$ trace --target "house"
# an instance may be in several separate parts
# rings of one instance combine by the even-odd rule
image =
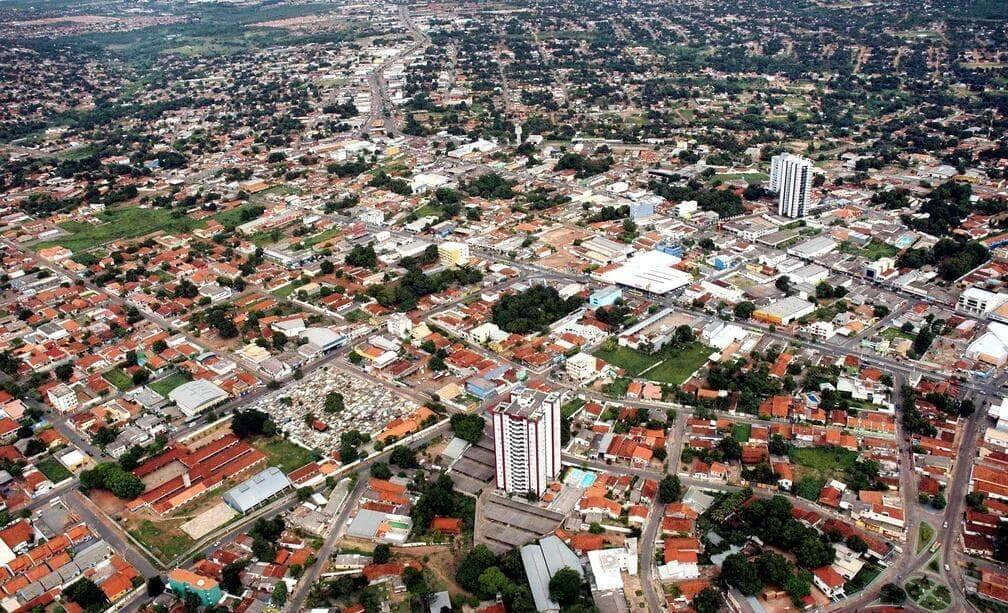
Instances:
[[[821,590],[826,596],[835,601],[846,597],[844,590],[845,579],[830,566],[823,566],[813,570],[813,581],[817,588]]]

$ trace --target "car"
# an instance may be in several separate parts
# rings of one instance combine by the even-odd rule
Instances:
[[[943,523],[943,529],[947,529],[948,527],[948,523],[947,521]]]
[[[950,568],[949,564],[945,564],[944,567],[945,571],[948,572],[950,571]]]

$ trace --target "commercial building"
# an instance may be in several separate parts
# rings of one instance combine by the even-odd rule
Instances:
[[[659,251],[649,251],[636,255],[617,268],[605,272],[600,275],[601,280],[605,282],[633,288],[660,295],[680,289],[692,283],[693,279],[692,275],[675,267],[682,260],[678,258]]]
[[[412,520],[409,516],[387,513],[361,508],[348,527],[346,533],[348,537],[380,543],[401,544],[406,541],[412,529]]]
[[[192,417],[204,410],[228,398],[228,394],[222,389],[213,383],[202,379],[197,379],[178,386],[169,393],[169,399],[176,404],[186,417]]]
[[[240,513],[244,514],[272,498],[278,494],[292,487],[291,483],[287,476],[276,467],[269,467],[253,476],[227,491],[223,496],[224,502]]]
[[[169,588],[183,601],[187,593],[193,593],[199,598],[201,605],[208,607],[216,604],[222,599],[222,592],[217,581],[210,577],[207,577],[185,569],[177,568],[169,572]]]
[[[465,243],[454,241],[446,241],[439,244],[437,248],[439,261],[441,265],[448,266],[463,266],[469,262],[470,254],[469,245]]]
[[[64,383],[60,383],[50,388],[47,392],[47,396],[50,403],[56,410],[62,413],[66,413],[72,411],[78,407],[78,400],[76,392]]]
[[[798,296],[791,296],[777,301],[765,307],[756,310],[753,314],[754,318],[765,323],[786,325],[793,321],[811,313],[815,311],[815,305]]]
[[[1008,301],[1008,294],[996,293],[974,287],[969,287],[962,292],[957,301],[957,310],[973,315],[983,316],[995,310]]]
[[[558,476],[561,467],[560,428],[561,400],[559,394],[526,389],[511,394],[509,401],[500,404],[490,409],[494,434],[496,485],[509,493],[542,495],[550,482]]]
[[[622,290],[615,286],[607,286],[592,293],[589,297],[589,305],[595,309],[612,305],[622,297]]]
[[[811,193],[812,173],[812,161],[789,153],[785,153],[772,157],[771,164],[770,189],[778,193],[778,214],[791,218],[803,217],[807,210]]]
[[[537,544],[529,544],[522,547],[520,551],[523,564],[537,611],[541,612],[560,611],[560,605],[549,597],[549,583],[553,576],[563,568],[569,568],[575,571],[583,578],[584,573],[576,554],[556,536],[550,535],[539,540]]]

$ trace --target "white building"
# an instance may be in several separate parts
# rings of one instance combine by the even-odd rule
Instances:
[[[398,338],[405,338],[411,334],[413,327],[413,322],[408,316],[402,313],[396,313],[389,317],[387,324],[387,328],[390,334]]]
[[[580,352],[566,360],[566,373],[573,379],[582,382],[590,381],[598,375],[599,371],[597,358],[584,352]]]
[[[465,243],[456,241],[446,241],[438,244],[438,256],[440,264],[446,266],[464,266],[469,262],[470,254],[469,245]]]
[[[1008,299],[1008,294],[996,293],[974,287],[969,287],[962,292],[959,297],[957,303],[957,310],[969,314],[981,316],[986,315],[1004,304]]]
[[[808,207],[811,192],[812,172],[812,161],[789,153],[784,153],[773,157],[771,163],[770,189],[778,192],[778,214],[791,218],[798,218],[804,216]]]
[[[78,400],[76,392],[64,383],[59,383],[48,390],[47,395],[50,404],[57,410],[62,413],[67,413],[77,408],[78,404]]]
[[[559,394],[529,389],[524,389],[511,394],[509,402],[503,403],[491,409],[494,433],[496,476],[497,487],[503,489],[508,493],[525,494],[531,491],[537,495],[542,495],[551,481],[557,477],[561,469],[560,434],[561,400]]]

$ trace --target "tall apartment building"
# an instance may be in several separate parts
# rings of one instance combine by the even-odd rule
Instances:
[[[558,476],[561,468],[560,422],[561,412],[560,394],[527,389],[512,393],[509,400],[498,405],[490,410],[493,425],[497,487],[511,494],[525,494],[531,492],[541,496],[550,482]]]
[[[774,156],[771,161],[770,190],[778,192],[778,214],[791,218],[798,218],[804,216],[808,207],[811,192],[812,172],[812,161],[789,153],[784,153]]]
[[[465,243],[453,241],[446,241],[438,244],[438,255],[440,264],[446,266],[463,266],[468,264],[470,256],[469,245]]]

